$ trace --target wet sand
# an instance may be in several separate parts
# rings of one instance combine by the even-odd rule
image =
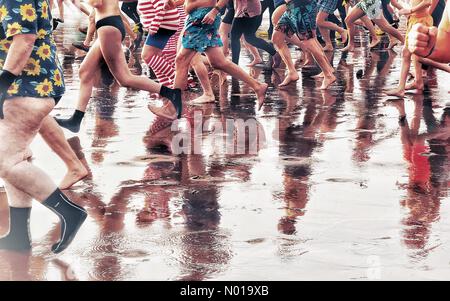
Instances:
[[[309,78],[317,69],[304,70],[298,83],[285,91],[276,89],[283,76],[256,68],[251,71],[255,77],[270,84],[266,104],[260,112],[256,112],[256,102],[248,87],[230,79],[220,88],[215,78],[216,104],[188,107],[181,123],[183,133],[189,134],[188,125],[200,111],[203,119],[217,125],[229,120],[256,118],[260,134],[249,143],[257,146],[255,154],[247,148],[245,154],[229,154],[220,139],[214,139],[210,129],[203,129],[201,154],[175,155],[171,153],[170,142],[176,133],[167,128],[156,133],[152,128],[157,119],[147,109],[149,94],[115,86],[96,89],[79,136],[65,132],[74,147],[80,142],[79,155],[83,154],[93,176],[66,193],[89,211],[89,217],[71,247],[58,257],[49,253],[50,244],[58,238],[57,217],[35,202],[31,220],[33,247],[31,255],[0,251],[0,280],[362,280],[371,279],[394,280],[448,280],[450,276],[450,243],[449,148],[450,120],[441,121],[448,95],[450,75],[440,71],[430,71],[426,95],[407,95],[404,102],[408,123],[399,124],[398,102],[388,102],[383,90],[397,83],[401,64],[400,48],[368,52],[365,37],[355,53],[343,56],[339,50],[329,55],[337,72],[338,82],[330,91],[320,92],[320,81]],[[75,30],[79,24],[74,17],[58,30],[56,38],[65,70],[67,93],[52,114],[63,116],[71,115],[78,95],[78,71],[83,53],[74,49],[71,43],[84,37]],[[36,165],[43,168],[56,180],[62,179],[66,168],[38,136],[32,147]],[[4,194],[0,193],[0,234],[8,231],[7,207]],[[251,60],[243,50],[240,66]],[[135,74],[141,70],[131,59]],[[357,78],[358,69],[363,71],[362,79]]]

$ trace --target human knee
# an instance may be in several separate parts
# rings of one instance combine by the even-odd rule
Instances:
[[[231,63],[231,62],[224,58],[222,59],[213,60],[211,61],[211,65],[214,69],[218,69],[220,70],[224,69],[227,65]]]
[[[411,53],[406,45],[405,47],[403,47],[402,53],[402,57],[405,58],[411,58]]]
[[[11,159],[11,156],[0,155],[0,178],[4,179],[8,179],[9,177],[10,172],[17,162],[16,163],[12,157]]]
[[[189,66],[190,62],[187,61],[186,57],[182,55],[178,55],[175,60],[176,69],[179,70],[177,69],[187,68]]]
[[[282,34],[280,33],[281,32],[275,31],[272,36],[272,41],[275,46],[279,48],[283,43],[284,42],[284,38]]]

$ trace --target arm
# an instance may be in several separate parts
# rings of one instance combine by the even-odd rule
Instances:
[[[410,9],[411,13],[414,13],[430,6],[431,4],[431,0],[423,0],[422,2],[415,6],[411,8]]]
[[[220,10],[226,6],[230,0],[219,0],[217,3],[217,4],[204,18],[202,22],[205,24],[213,24],[216,17]]]
[[[26,66],[28,59],[31,56],[36,38],[36,34],[22,34],[14,36],[13,41],[8,52],[3,69],[8,71],[18,76]]]
[[[154,35],[159,29],[162,21],[163,21],[165,14],[165,9],[166,1],[152,1],[155,10],[155,14],[153,19],[148,30],[150,35]]]
[[[404,9],[403,5],[399,2],[396,0],[391,0],[391,5],[399,10],[400,10]]]

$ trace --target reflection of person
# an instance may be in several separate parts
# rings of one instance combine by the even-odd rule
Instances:
[[[29,162],[29,146],[58,99],[64,94],[63,74],[56,53],[56,46],[52,36],[51,16],[47,0],[19,0],[8,1],[0,0],[1,15],[0,38],[3,46],[0,52],[0,59],[3,68],[0,72],[0,137],[0,177],[4,180],[10,206],[10,231],[8,235],[0,239],[0,249],[31,250],[31,239],[29,235],[29,221],[32,199],[36,199],[59,216],[61,223],[61,233],[60,240],[52,246],[52,251],[58,253],[67,248],[74,238],[87,216],[86,211],[69,200],[43,170],[36,167]]]
[[[446,149],[450,136],[450,114],[445,110],[441,122],[437,121],[433,115],[431,104],[424,103],[423,95],[414,97],[415,109],[410,124],[407,120],[403,100],[394,103],[399,113],[399,123],[405,160],[408,164],[409,182],[407,188],[406,197],[401,204],[410,210],[403,221],[405,226],[404,237],[405,244],[412,249],[424,250],[430,237],[431,224],[439,219],[440,201],[446,194],[448,183],[448,173],[445,169],[448,161],[448,153]],[[419,134],[419,130],[422,116],[424,117],[427,129],[427,133]],[[424,156],[428,152],[433,152],[434,156]]]

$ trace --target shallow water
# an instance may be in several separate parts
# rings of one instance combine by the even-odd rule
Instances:
[[[71,198],[89,210],[89,217],[71,247],[59,256],[50,255],[49,247],[58,236],[56,217],[36,202],[31,221],[34,244],[32,254],[0,253],[0,280],[227,280],[384,279],[450,279],[450,234],[449,155],[450,118],[442,118],[448,94],[450,75],[440,71],[429,73],[428,89],[424,96],[408,95],[404,102],[408,122],[400,127],[398,120],[400,102],[388,102],[382,90],[397,83],[401,60],[398,47],[393,51],[379,50],[370,52],[363,47],[345,57],[338,51],[329,55],[338,74],[338,84],[326,92],[319,91],[320,81],[309,78],[319,70],[305,70],[297,84],[286,91],[276,89],[282,76],[257,69],[251,70],[255,77],[270,84],[267,103],[261,112],[256,112],[255,101],[248,87],[230,79],[221,87],[214,81],[218,101],[211,105],[189,107],[181,124],[182,132],[187,134],[195,113],[202,113],[201,120],[217,126],[231,120],[255,118],[259,131],[243,154],[229,154],[223,141],[211,134],[211,127],[205,126],[201,134],[201,154],[172,155],[170,142],[177,133],[167,128],[155,134],[150,129],[157,119],[147,109],[148,93],[117,87],[97,89],[78,137],[65,133],[74,146],[79,142],[93,176],[67,193]],[[65,70],[67,93],[53,114],[67,116],[72,112],[78,93],[78,71],[82,55],[70,43],[83,37],[76,32],[77,18],[69,20],[56,36]],[[38,137],[32,146],[36,164],[44,169],[55,179],[61,179],[65,171],[64,165]],[[0,232],[7,232],[7,205],[1,193]],[[244,50],[241,59],[242,67],[250,60]],[[357,70],[364,70],[361,80],[356,77]],[[139,72],[138,63],[133,72]]]

